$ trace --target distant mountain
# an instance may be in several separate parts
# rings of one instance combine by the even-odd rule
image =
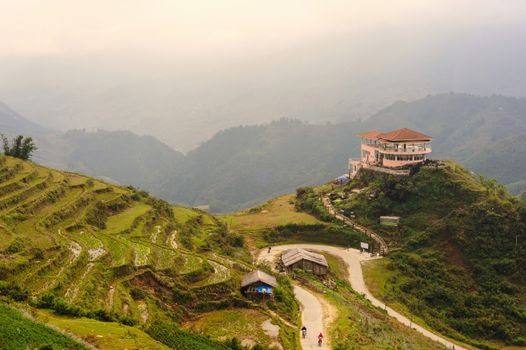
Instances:
[[[13,110],[7,105],[0,101],[0,132],[4,133],[9,135],[18,133],[25,134],[36,134],[48,132],[49,130],[39,125],[28,120]]]
[[[489,95],[495,92],[515,96],[524,96],[526,92],[526,21],[521,19],[512,23],[496,15],[489,25],[473,25],[471,16],[460,24],[453,19],[445,26],[432,17],[398,25],[390,21],[380,22],[365,31],[351,29],[334,35],[312,36],[307,42],[295,44],[272,52],[256,49],[243,59],[222,59],[213,55],[204,55],[194,62],[153,55],[144,61],[141,55],[115,55],[109,52],[99,57],[44,55],[36,57],[0,57],[0,96],[21,114],[36,122],[63,130],[81,127],[116,130],[125,128],[137,133],[153,135],[178,150],[189,151],[210,138],[220,130],[240,125],[266,123],[284,117],[292,117],[311,122],[347,122],[371,115],[396,100],[413,100],[429,94],[458,91]],[[506,9],[515,0],[506,2],[498,8]],[[416,23],[422,26],[423,30],[415,30]]]
[[[12,137],[18,134],[31,136],[35,139],[38,149],[33,158],[36,162],[64,170],[80,172],[116,183],[127,185],[132,185],[149,189],[155,187],[162,177],[172,174],[184,160],[184,155],[178,152],[151,136],[140,136],[128,131],[102,131],[88,132],[80,130],[75,130],[64,133],[43,127],[26,119],[5,105],[0,103],[0,132]]]
[[[184,161],[184,155],[178,152],[151,136],[140,136],[128,131],[106,131],[88,132],[76,130],[69,131],[62,136],[70,148],[63,168],[94,176],[103,176],[125,185],[129,184],[143,188],[154,188],[160,179],[161,174],[165,175],[177,170],[179,165]]]
[[[348,153],[357,142],[337,125],[317,126],[296,121],[283,120],[263,125],[232,128],[217,134],[210,140],[188,154],[182,171],[175,176],[169,177],[157,194],[170,200],[195,205],[210,205],[212,211],[229,211],[253,205],[276,195],[289,192],[300,186],[316,183],[321,183],[345,171]]]
[[[248,206],[270,198],[280,193],[290,192],[299,186],[319,184],[345,172],[347,159],[359,156],[359,140],[355,134],[372,129],[387,131],[402,127],[413,128],[434,136],[432,158],[452,159],[463,163],[481,175],[493,177],[506,184],[513,184],[510,188],[517,195],[526,183],[526,99],[497,96],[482,97],[465,94],[449,93],[431,96],[412,102],[396,102],[365,121],[337,124],[315,125],[287,120],[256,126],[232,128],[219,133],[210,140],[188,154],[182,173],[175,176],[168,176],[156,193],[168,199],[194,205],[209,204],[212,211],[229,211]]]
[[[58,168],[81,172],[94,176],[110,179],[121,184],[139,186],[166,200],[187,205],[209,205],[212,212],[227,212],[250,206],[280,194],[294,191],[297,187],[320,184],[345,172],[348,158],[359,156],[359,140],[355,134],[372,129],[387,131],[402,127],[412,128],[434,136],[432,158],[457,160],[481,175],[495,178],[508,186],[514,195],[526,189],[526,98],[495,96],[482,97],[465,94],[448,93],[426,97],[412,102],[397,102],[380,111],[367,120],[336,124],[317,125],[284,119],[264,125],[236,127],[222,131],[185,156],[152,137],[121,131],[99,131],[95,132],[73,131],[63,133],[43,128],[26,120],[5,106],[0,109],[0,132],[29,134],[36,138],[39,149],[34,158],[38,162]]]
[[[370,126],[384,130],[388,126],[395,128],[406,126],[420,130],[433,136],[433,152],[432,157],[453,159],[458,161],[482,175],[495,178],[506,184],[526,180],[526,124],[526,98],[516,98],[501,96],[482,97],[465,94],[451,94],[446,94],[431,96],[410,103],[398,102],[381,111],[367,121]]]

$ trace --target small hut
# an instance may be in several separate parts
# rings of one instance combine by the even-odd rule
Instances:
[[[400,216],[380,216],[380,224],[384,226],[393,226],[395,227],[399,225]]]
[[[325,257],[323,255],[310,252],[303,249],[295,248],[297,249],[291,249],[284,252],[281,257],[281,261],[284,268],[286,272],[292,272],[296,268],[302,269],[306,271],[310,272],[316,275],[326,275],[328,272],[328,264]]]
[[[259,270],[254,270],[244,276],[241,285],[241,291],[244,295],[249,296],[261,297],[268,296],[272,296],[274,289],[278,287],[278,283],[275,277],[264,272]]]

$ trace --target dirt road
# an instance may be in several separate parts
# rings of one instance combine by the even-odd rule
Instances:
[[[302,350],[315,349],[328,349],[324,343],[320,348],[318,345],[318,340],[317,336],[322,331],[325,337],[327,333],[326,325],[323,322],[325,318],[324,311],[322,305],[316,296],[305,288],[295,285],[294,290],[295,295],[302,305],[302,325],[307,328],[307,334],[305,339],[301,339]]]
[[[401,323],[414,329],[425,336],[442,344],[448,348],[458,350],[469,350],[450,341],[415,324],[411,320],[392,309],[376,298],[370,293],[366,286],[364,279],[361,265],[363,261],[378,259],[378,257],[371,257],[366,253],[362,253],[356,249],[349,249],[324,245],[308,244],[291,244],[272,247],[271,252],[264,250],[259,253],[258,260],[265,260],[272,263],[282,252],[288,249],[298,248],[328,252],[343,259],[347,266],[349,277],[349,281],[353,289],[359,293],[364,294],[366,298],[370,300],[372,304],[386,310],[389,315]]]
[[[307,289],[301,286],[295,285],[294,290],[295,295],[301,305],[302,311],[302,325],[307,328],[307,335],[305,339],[301,338],[301,345],[303,350],[316,349],[328,349],[327,342],[328,325],[331,319],[335,319],[336,311],[328,302],[322,303],[316,295]],[[259,261],[266,261],[272,264],[277,255],[273,251],[269,254],[267,250],[259,252],[257,259]],[[318,336],[321,331],[325,337],[322,346],[318,346]]]

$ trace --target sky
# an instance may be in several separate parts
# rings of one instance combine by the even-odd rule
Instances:
[[[431,94],[453,91],[487,95],[496,93],[526,97],[526,78],[522,63],[526,61],[526,0],[514,0],[186,0],[0,0],[0,100],[28,119],[58,130],[79,129],[124,129],[155,136],[175,148],[184,151],[193,149],[222,129],[239,125],[261,123],[285,117],[318,123],[347,121],[367,117],[398,100],[413,100]]]
[[[433,31],[440,29],[485,26],[500,22],[523,20],[526,12],[526,2],[519,0],[401,0],[269,0],[263,1],[241,0],[5,0],[0,0],[0,55],[39,55],[128,54],[185,58],[192,59],[210,54],[222,56],[241,56],[257,54],[267,54],[287,47],[342,33],[360,33],[393,27],[416,26]]]

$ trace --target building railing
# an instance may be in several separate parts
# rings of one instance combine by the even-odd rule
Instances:
[[[393,147],[388,147],[381,145],[377,147],[382,150],[390,152],[403,153],[416,153],[431,152],[431,147],[406,147],[405,149],[402,147],[397,148]]]

